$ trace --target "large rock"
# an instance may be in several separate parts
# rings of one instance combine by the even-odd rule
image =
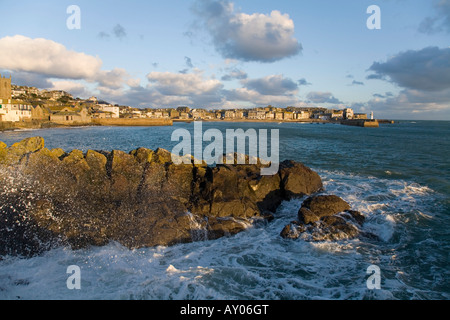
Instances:
[[[23,140],[20,142],[13,144],[10,148],[10,150],[14,150],[18,152],[20,151],[23,154],[25,154],[37,151],[43,148],[44,148],[44,139],[41,137],[32,137]]]
[[[357,237],[360,233],[360,227],[364,224],[365,218],[362,214],[356,211],[350,210],[350,205],[342,199],[334,195],[318,195],[307,198],[303,203],[298,213],[298,220],[293,221],[284,228],[280,234],[283,238],[294,239],[301,237],[305,240],[318,241],[351,239]]]
[[[318,174],[302,164],[289,160],[281,162],[279,172],[281,180],[282,185],[282,189],[285,195],[285,198],[300,197],[314,193],[323,188],[322,180]]]
[[[60,149],[46,149],[42,138],[29,138],[8,148],[0,147],[0,215],[4,221],[0,230],[0,254],[36,254],[50,246],[44,244],[67,244],[75,248],[81,248],[91,245],[103,245],[111,241],[116,241],[130,248],[134,248],[173,244],[199,240],[211,240],[241,232],[258,221],[269,221],[282,201],[318,192],[322,187],[320,177],[307,167],[292,161],[283,162],[278,173],[272,176],[262,176],[260,160],[254,165],[225,164],[210,167],[203,163],[198,165],[193,157],[188,157],[192,163],[177,165],[173,163],[171,153],[163,149],[152,150],[140,148],[127,153],[116,150],[110,152],[89,150],[85,153],[77,149],[67,153]]]
[[[332,216],[338,213],[343,212],[350,209],[350,205],[338,196],[332,195],[319,195],[306,199],[303,203],[301,209],[299,210],[298,217],[299,221],[306,224],[318,221],[323,217],[328,216]]]
[[[23,158],[25,156],[29,154],[37,151],[44,148],[44,139],[40,137],[34,137],[25,139],[20,142],[14,144],[8,148],[0,148],[0,164],[7,165],[11,165],[19,163]]]
[[[143,167],[135,158],[135,157],[122,151],[114,150],[109,155],[107,170],[111,180],[111,195],[112,201],[123,201],[127,199],[132,199],[136,197],[143,174]]]

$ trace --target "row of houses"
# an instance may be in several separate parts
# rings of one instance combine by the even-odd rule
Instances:
[[[244,109],[223,110],[190,109],[187,107],[182,107],[166,109],[137,109],[129,107],[120,110],[121,117],[130,118],[145,118],[166,119],[197,120],[212,120],[216,119],[231,120],[235,119],[264,120],[287,120],[308,119],[311,117],[311,113],[307,111],[290,111],[280,108],[276,108],[276,111],[271,111],[266,108],[248,110]]]
[[[23,86],[11,85],[11,97],[14,99],[18,99],[24,97],[34,96],[35,97],[39,97],[43,99],[47,99],[51,101],[56,101],[66,96],[68,99],[73,99],[73,96],[69,93],[65,91],[61,90],[39,90],[38,88],[34,87]]]
[[[55,123],[69,124],[76,123],[86,123],[91,121],[92,117],[86,108],[79,108],[67,107],[55,109],[25,104],[12,100],[4,100],[0,100],[0,121],[5,122],[23,122],[36,120],[43,121],[49,121]]]
[[[288,111],[288,109],[283,109],[275,111],[270,111],[254,109],[250,110],[221,110],[213,111],[202,109],[185,110],[184,107],[180,109],[137,109],[129,107],[121,107],[108,104],[99,104],[91,106],[76,105],[70,106],[34,106],[10,99],[8,100],[0,100],[0,121],[16,122],[20,121],[39,120],[47,120],[51,122],[68,124],[79,122],[89,122],[93,119],[124,118],[142,118],[165,119],[196,120],[241,120],[293,121],[313,119],[324,120],[359,119],[368,119],[367,114],[354,113],[352,109],[348,108],[343,110],[319,111],[308,111],[304,110]]]
[[[361,119],[368,119],[367,114],[355,113],[351,108],[347,108],[340,110],[329,110],[321,108],[309,109],[303,109],[290,107],[286,108],[275,108],[270,106],[265,108],[245,109],[217,110],[195,109],[190,109],[187,107],[183,107],[164,109],[139,109],[128,107],[120,108],[120,117],[129,118],[143,118],[166,119],[197,120],[211,120],[215,119],[226,120],[257,120],[280,121],[293,121],[313,119],[324,120]]]

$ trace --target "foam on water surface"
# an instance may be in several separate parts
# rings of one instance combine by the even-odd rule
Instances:
[[[301,240],[285,240],[279,235],[284,226],[294,219],[304,199],[296,199],[282,204],[275,215],[275,220],[269,224],[250,227],[235,236],[211,241],[204,241],[199,223],[192,217],[192,228],[199,241],[168,247],[160,247],[131,250],[113,242],[106,246],[74,251],[67,248],[57,248],[29,260],[6,256],[0,263],[0,299],[245,299],[255,300],[302,299],[405,299],[448,298],[442,283],[446,275],[442,272],[446,249],[442,247],[441,255],[426,256],[427,248],[443,246],[438,239],[426,238],[416,245],[409,242],[425,226],[436,219],[433,212],[438,195],[431,189],[408,181],[383,179],[355,175],[349,176],[341,172],[319,171],[324,180],[325,192],[340,196],[367,218],[363,231],[375,234],[379,239],[361,237],[353,240],[333,242],[309,242]],[[381,268],[382,289],[374,291],[367,288],[367,269],[372,264]],[[81,268],[81,290],[69,290],[65,284],[68,278],[67,269],[72,264]]]

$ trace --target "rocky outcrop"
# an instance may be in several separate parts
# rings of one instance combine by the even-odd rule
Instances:
[[[360,228],[365,221],[365,217],[361,213],[351,210],[350,205],[342,199],[334,195],[316,195],[306,199],[303,203],[298,213],[298,220],[293,221],[282,229],[281,236],[288,239],[294,239],[301,238],[310,241],[318,241],[351,239],[357,237],[360,233]]]
[[[0,142],[0,255],[10,254],[33,255],[56,245],[66,244],[78,249],[91,245],[102,246],[113,240],[131,248],[168,245],[199,240],[209,240],[235,234],[258,222],[270,221],[281,201],[312,194],[322,189],[322,182],[318,174],[301,164],[291,161],[281,162],[278,174],[263,177],[259,172],[263,164],[249,165],[228,164],[211,167],[205,164],[197,165],[192,159],[191,164],[174,165],[169,151],[163,149],[153,150],[140,148],[127,153],[116,150],[110,152],[90,150],[84,153],[77,149],[68,153],[60,149],[47,150],[41,137],[27,139],[9,147]]]

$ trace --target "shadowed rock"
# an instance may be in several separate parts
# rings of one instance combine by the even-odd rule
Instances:
[[[350,205],[342,199],[334,195],[317,195],[308,198],[303,203],[298,213],[298,221],[294,221],[289,224],[282,230],[280,234],[283,238],[294,239],[301,237],[306,240],[315,241],[319,241],[351,239],[357,237],[360,233],[359,227],[363,225],[365,218],[360,212],[350,210]]]

